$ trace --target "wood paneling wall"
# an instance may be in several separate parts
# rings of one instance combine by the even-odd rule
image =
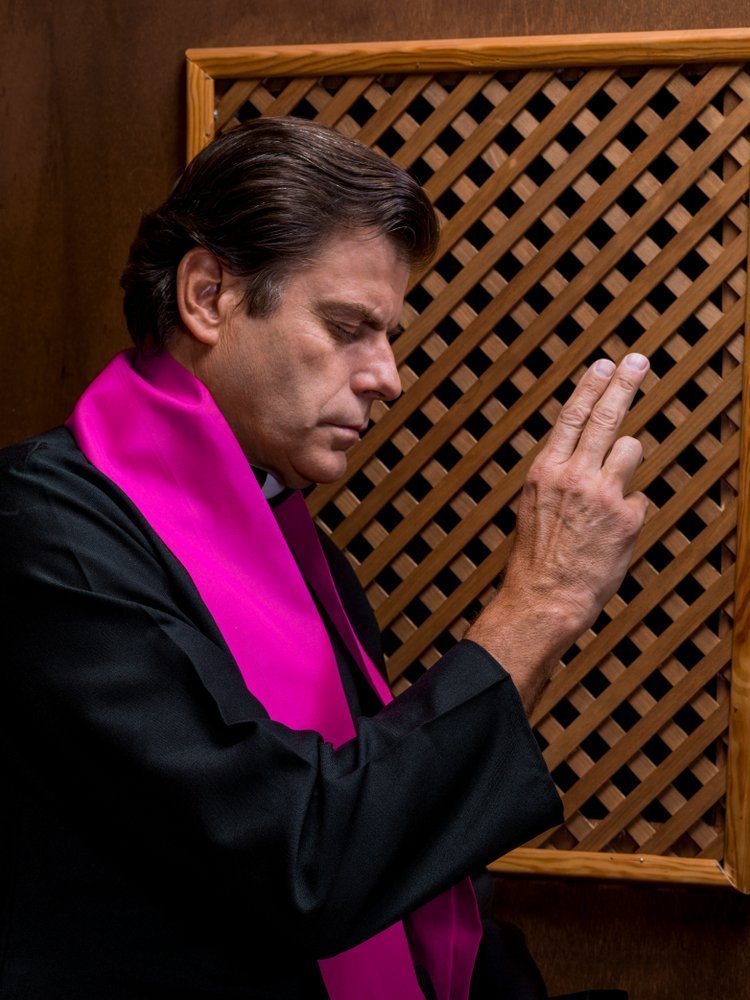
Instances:
[[[727,27],[750,25],[749,0],[686,0],[678,5],[668,0],[535,0],[522,4],[484,0],[450,3],[439,0],[330,0],[317,6],[297,0],[213,0],[64,0],[0,0],[0,444],[31,434],[61,421],[84,385],[127,339],[121,319],[118,277],[141,210],[161,201],[181,164],[184,147],[184,49],[205,46]],[[608,984],[630,988],[631,1000],[750,999],[750,905],[745,898],[707,890],[504,880],[498,893],[502,916],[519,920],[555,992]]]
[[[606,884],[592,882],[501,879],[496,885],[496,912],[499,919],[511,920],[524,930],[529,948],[543,972],[551,995],[604,987],[628,990],[630,1000],[747,1000],[750,996],[750,897],[735,892],[710,888]]]

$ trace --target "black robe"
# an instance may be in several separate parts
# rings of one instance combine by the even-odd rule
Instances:
[[[179,1000],[257,998],[305,1000],[325,996],[315,960],[350,948],[496,857],[560,820],[560,805],[511,679],[489,654],[471,642],[461,641],[413,687],[370,717],[366,686],[343,670],[346,692],[357,713],[357,737],[336,751],[312,731],[296,732],[272,720],[250,692],[190,578],[124,494],[85,459],[66,430],[60,429],[0,453],[0,599],[3,641],[0,737],[2,744],[1,996],[5,1000]],[[327,555],[349,617],[371,657],[379,658],[377,628],[347,561],[328,544]]]

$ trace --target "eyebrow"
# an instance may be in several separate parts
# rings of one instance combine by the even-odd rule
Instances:
[[[362,303],[336,300],[323,300],[317,306],[322,312],[350,317],[377,329],[383,329],[383,322],[374,314],[370,308]],[[401,334],[404,328],[400,322],[392,328],[387,329],[388,335],[392,337]]]

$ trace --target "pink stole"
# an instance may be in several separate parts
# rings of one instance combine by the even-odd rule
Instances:
[[[304,498],[297,491],[272,512],[231,430],[204,385],[166,353],[146,358],[127,352],[116,357],[84,392],[67,423],[84,455],[132,500],[156,533],[186,569],[217,624],[252,694],[262,703],[271,718],[295,730],[312,729],[336,747],[355,737],[356,733],[329,638],[304,579],[311,586],[362,672],[384,705],[392,699],[386,683],[360,645],[341,604]],[[346,952],[318,963],[331,1000],[424,1000],[414,972],[414,960],[426,967],[440,1000],[466,1000],[482,927],[469,881],[441,894],[408,916],[409,942],[401,920]]]

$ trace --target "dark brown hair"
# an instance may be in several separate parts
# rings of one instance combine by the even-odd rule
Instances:
[[[144,215],[120,282],[124,290],[124,311],[129,331],[136,345],[159,349],[180,323],[176,299],[176,272],[182,257],[196,245],[212,252],[233,275],[247,279],[246,301],[249,314],[266,315],[279,305],[284,282],[292,272],[313,262],[325,241],[341,232],[371,231],[389,237],[400,256],[412,267],[429,261],[437,248],[438,228],[434,210],[416,181],[393,163],[361,144],[317,123],[293,118],[261,118],[243,124],[215,139],[188,165],[162,207]]]

